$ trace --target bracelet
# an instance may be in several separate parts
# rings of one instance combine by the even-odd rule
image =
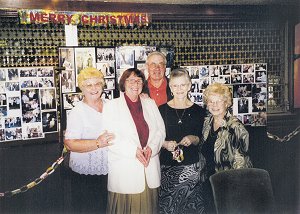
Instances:
[[[100,148],[100,143],[97,139],[96,141],[96,144],[97,148]]]

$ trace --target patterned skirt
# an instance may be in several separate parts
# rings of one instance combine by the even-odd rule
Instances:
[[[161,185],[159,193],[159,213],[164,214],[168,213],[177,214],[186,214],[201,213],[205,213],[204,208],[203,184],[200,180],[200,174],[199,163],[195,164],[179,166],[161,166]]]

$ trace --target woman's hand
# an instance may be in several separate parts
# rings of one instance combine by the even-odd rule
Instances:
[[[177,142],[175,141],[166,141],[163,143],[163,147],[169,151],[173,152],[175,149],[177,145]]]
[[[144,155],[144,150],[140,148],[137,148],[136,153],[136,158],[146,167],[148,165],[146,157]]]
[[[145,166],[146,168],[149,164],[152,153],[152,149],[148,146],[146,146],[143,150],[144,155],[146,159],[147,163]]]
[[[180,140],[179,144],[187,147],[191,145],[192,143],[196,145],[199,143],[199,137],[192,135],[188,135],[184,137],[183,137],[181,141]]]
[[[113,133],[109,133],[108,134],[107,129],[104,133],[99,136],[96,140],[97,146],[98,148],[102,148],[108,146],[113,144],[108,143],[115,138],[115,135]]]

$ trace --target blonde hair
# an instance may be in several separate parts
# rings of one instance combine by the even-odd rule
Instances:
[[[103,88],[105,85],[104,74],[103,76],[102,72],[97,69],[92,67],[88,67],[80,71],[80,72],[77,78],[79,88],[82,90],[82,89],[84,82],[85,81],[92,78],[99,78]]]
[[[227,108],[231,106],[232,104],[232,95],[230,90],[229,87],[221,83],[216,82],[208,86],[207,87],[204,92],[203,95],[204,102],[207,106],[208,100],[210,95],[215,94],[221,96],[225,102],[227,106]]]

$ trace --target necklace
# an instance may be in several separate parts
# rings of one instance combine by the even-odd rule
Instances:
[[[183,122],[182,121],[182,119],[185,113],[186,109],[184,109],[184,110],[180,117],[179,116],[176,108],[175,110],[178,120],[178,122],[177,122],[180,126]]]

